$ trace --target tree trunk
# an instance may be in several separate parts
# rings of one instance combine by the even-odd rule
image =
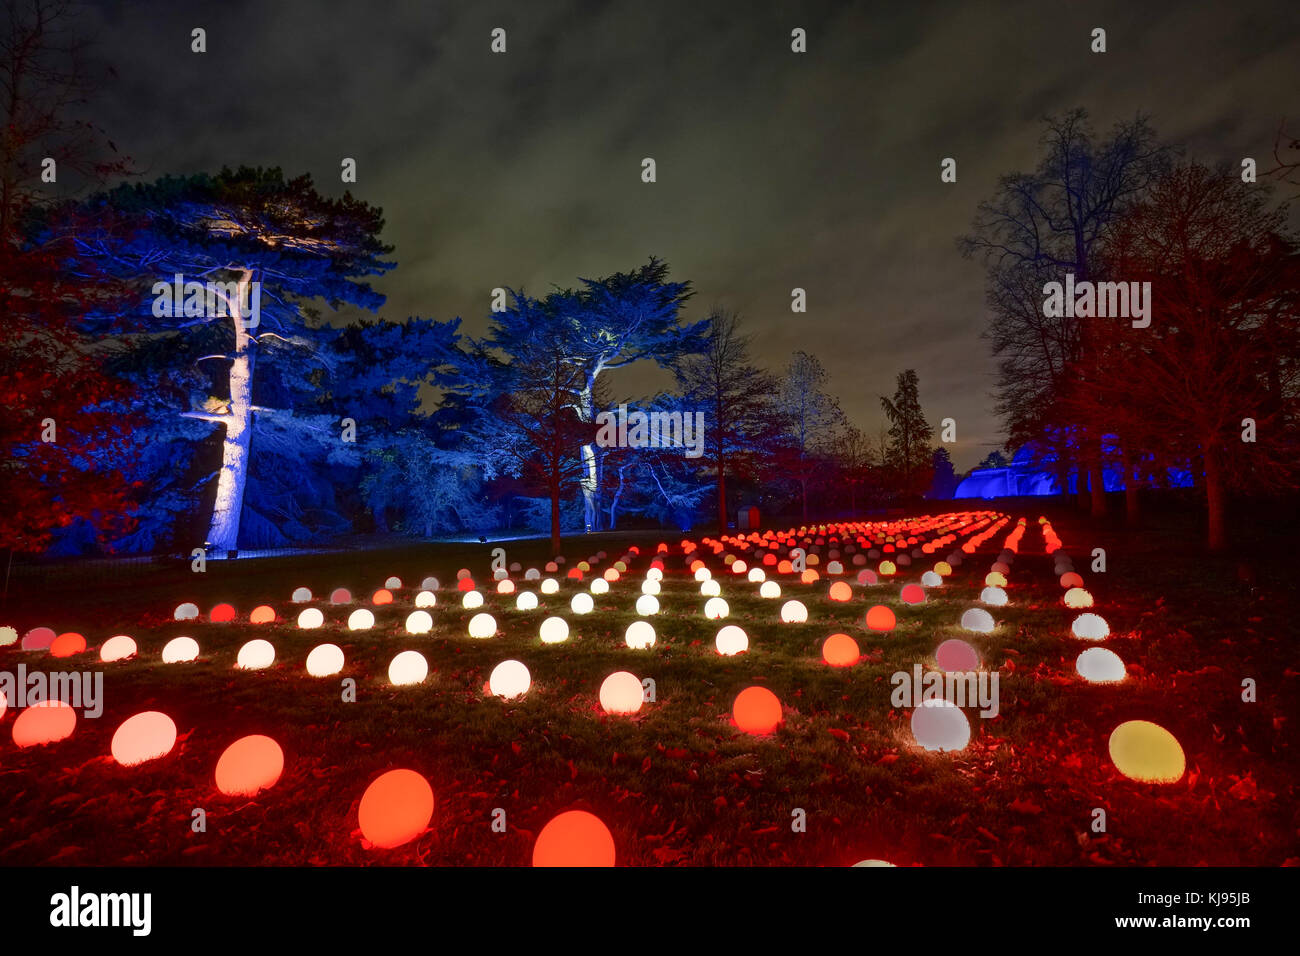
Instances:
[[[1091,512],[1092,517],[1096,518],[1105,517],[1107,513],[1107,506],[1103,467],[1099,459],[1094,459],[1090,466]]]
[[[1205,473],[1205,484],[1208,518],[1208,546],[1210,550],[1217,551],[1225,549],[1227,545],[1226,528],[1226,494],[1217,453],[1212,444],[1207,441],[1204,455]]]
[[[717,501],[719,525],[719,534],[726,534],[728,527],[728,514],[726,500],[724,462],[719,456],[717,470]]]
[[[1135,527],[1139,525],[1141,520],[1140,509],[1140,487],[1139,470],[1136,463],[1129,462],[1125,479],[1125,502],[1126,522],[1128,526]]]
[[[253,339],[245,325],[241,311],[243,302],[249,301],[246,291],[252,274],[244,271],[240,280],[238,300],[229,306],[235,333],[235,350],[229,374],[230,405],[224,420],[223,460],[218,476],[217,493],[207,542],[216,550],[229,552],[236,549],[251,448],[252,416],[252,386],[255,356]]]
[[[551,487],[551,548],[553,556],[559,556],[561,552],[560,521],[560,499],[558,487]]]

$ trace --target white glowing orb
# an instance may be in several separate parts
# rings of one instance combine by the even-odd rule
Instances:
[[[298,587],[293,592],[291,598],[291,603],[305,603],[312,600],[312,592],[307,587]]]
[[[1073,609],[1091,607],[1094,603],[1092,595],[1085,589],[1078,587],[1072,587],[1065,594],[1063,599],[1066,606]]]
[[[526,666],[520,661],[511,659],[499,663],[493,670],[489,679],[489,688],[492,694],[507,699],[521,697],[527,692],[531,684],[531,676]]]
[[[720,584],[717,580],[711,579],[701,583],[700,592],[702,596],[709,597],[716,597],[720,596],[721,592]]]
[[[515,585],[513,581],[506,579],[498,581],[497,590],[498,594],[511,594],[515,592]]]
[[[745,561],[741,560],[735,560],[731,565],[731,571],[735,574],[742,574],[747,571],[748,567]]]
[[[852,865],[854,867],[872,867],[897,868],[897,865],[880,859],[867,859],[858,862]]]
[[[916,742],[928,751],[958,751],[964,749],[969,742],[971,732],[969,722],[963,711],[951,702],[943,699],[931,699],[924,702],[913,710],[911,721],[911,729]]]
[[[1091,683],[1109,683],[1123,681],[1126,676],[1126,669],[1121,657],[1106,648],[1094,647],[1082,651],[1076,660],[1076,670],[1079,675]]]
[[[643,594],[637,599],[635,607],[637,614],[643,616],[651,616],[656,615],[659,611],[659,601],[653,594]]]
[[[471,618],[468,625],[469,636],[475,638],[489,638],[495,636],[497,629],[496,621],[493,616],[487,613],[478,613]]]
[[[321,627],[324,621],[324,616],[320,609],[316,608],[307,608],[300,613],[297,619],[297,624],[300,629],[313,629]]]
[[[603,578],[594,578],[590,584],[590,590],[592,594],[605,594],[609,592],[609,582]]]
[[[726,618],[729,614],[729,606],[727,601],[720,597],[712,597],[705,603],[704,610],[704,616],[709,619],[719,619]]]
[[[762,583],[767,579],[764,570],[759,567],[754,567],[749,570],[747,577],[748,581],[755,583]]]
[[[762,598],[773,599],[781,597],[781,590],[779,584],[774,581],[764,581],[761,585],[759,595]]]
[[[639,711],[644,701],[644,688],[639,678],[625,670],[610,674],[603,682],[599,692],[600,703],[605,712],[611,714],[633,714]]]
[[[123,660],[136,656],[138,648],[134,639],[125,635],[117,635],[105,642],[100,651],[101,661],[106,663]]]
[[[594,608],[594,601],[590,594],[581,592],[574,595],[570,603],[571,610],[577,614],[584,614],[591,613]]]
[[[712,576],[708,568],[702,567],[695,570],[694,577],[695,581],[700,582],[710,580]]]
[[[416,596],[414,602],[414,606],[418,608],[427,608],[436,606],[436,596],[431,590],[422,590]]]
[[[426,659],[418,651],[408,650],[400,653],[391,661],[388,671],[388,677],[391,684],[395,686],[402,686],[420,684],[425,680],[428,674],[428,665]]]
[[[427,611],[421,610],[417,610],[408,615],[405,622],[405,628],[408,633],[413,634],[421,634],[428,633],[431,629],[433,624],[433,620],[431,616]]]
[[[801,623],[807,621],[808,614],[806,606],[801,602],[797,600],[790,600],[783,605],[781,611],[781,618],[784,623]]]
[[[938,587],[942,585],[943,581],[941,575],[933,571],[925,571],[921,578],[921,583],[923,587]]]
[[[484,598],[482,594],[475,590],[471,590],[464,593],[462,599],[462,606],[466,609],[476,609],[483,606],[484,602]]]
[[[1094,613],[1088,612],[1078,616],[1072,624],[1072,632],[1076,638],[1086,640],[1097,641],[1106,639],[1110,633],[1108,624],[1104,618]]]
[[[199,646],[193,638],[187,637],[177,637],[168,642],[162,650],[161,657],[163,663],[171,663],[188,662],[196,660],[199,654]]]
[[[258,670],[266,668],[272,665],[275,659],[275,651],[273,646],[270,642],[263,639],[256,639],[243,645],[238,652],[236,667],[247,670]]]
[[[524,578],[527,581],[532,581],[539,580],[541,576],[540,572],[537,568],[531,567],[525,571]]]
[[[390,576],[385,580],[384,588],[391,590],[400,589],[402,586],[402,582],[400,578],[395,576]]]
[[[648,579],[642,582],[641,589],[642,594],[654,596],[659,594],[661,590],[661,583],[656,580]]]
[[[993,618],[989,612],[981,608],[971,608],[964,612],[961,619],[961,627],[966,630],[979,633],[991,633],[995,626]]]
[[[373,627],[374,623],[374,614],[370,610],[362,608],[354,611],[349,615],[348,622],[348,628],[353,631],[362,630],[367,630]]]
[[[1008,598],[1006,593],[1002,588],[994,586],[987,586],[981,591],[980,600],[981,602],[990,606],[1005,606],[1008,602]]]
[[[344,665],[344,654],[341,648],[335,644],[325,643],[317,646],[310,651],[306,660],[306,669],[309,675],[315,677],[322,677],[331,676],[340,672]]]
[[[439,581],[436,577],[430,576],[424,579],[421,584],[422,590],[437,591],[441,585]]]
[[[538,597],[534,592],[528,591],[520,591],[516,599],[516,610],[525,611],[535,610],[538,606]]]
[[[188,602],[180,605],[175,609],[174,616],[174,620],[188,620],[197,619],[199,615],[199,610],[197,605]]]
[[[638,620],[629,625],[625,634],[625,643],[629,648],[638,649],[644,649],[653,646],[656,640],[656,634],[654,628],[649,622]]]
[[[658,581],[662,579],[663,573],[661,569],[652,567],[646,572],[646,579]]]
[[[732,656],[747,651],[749,644],[746,632],[741,628],[735,625],[727,625],[719,630],[715,639],[715,646],[719,654],[725,656]]]
[[[508,577],[508,572],[503,568],[493,570],[493,580],[500,581]]]
[[[146,711],[132,716],[119,726],[112,738],[110,748],[114,761],[123,766],[134,766],[170,754],[176,740],[178,730],[170,717],[158,711]]]
[[[547,578],[540,584],[540,589],[543,594],[552,594],[558,592],[559,588],[559,584],[554,578]]]
[[[545,619],[540,626],[539,633],[542,642],[548,644],[561,643],[567,640],[569,633],[569,626],[563,618],[551,616]]]

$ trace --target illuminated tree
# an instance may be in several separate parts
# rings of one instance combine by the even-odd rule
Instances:
[[[931,464],[932,450],[929,443],[934,431],[924,417],[919,398],[919,381],[915,370],[909,369],[898,374],[893,400],[880,396],[880,402],[889,422],[890,443],[886,461],[897,473],[902,488],[909,494],[919,494],[929,482],[929,476],[925,473]]]

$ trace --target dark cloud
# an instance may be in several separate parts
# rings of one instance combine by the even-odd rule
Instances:
[[[311,172],[324,190],[339,191],[339,161],[349,155],[360,164],[356,193],[383,207],[399,268],[382,280],[387,315],[464,316],[470,330],[482,329],[490,289],[503,284],[538,292],[662,257],[697,289],[696,312],[718,303],[743,312],[764,363],[781,367],[796,347],[819,355],[846,410],[870,434],[879,426],[879,393],[892,393],[895,372],[914,366],[931,420],[958,419],[958,467],[970,466],[1001,438],[989,395],[995,370],[983,341],[982,271],[959,257],[953,243],[1002,173],[1035,165],[1040,116],[1083,105],[1101,130],[1140,111],[1150,113],[1158,130],[1204,159],[1267,158],[1279,119],[1300,112],[1295,96],[1300,37],[1294,3],[846,4],[576,2],[359,4],[281,1],[113,4],[91,6],[87,19],[118,76],[102,89],[96,117],[150,176],[249,163]],[[1092,55],[1088,35],[1096,25],[1108,29],[1109,53]],[[958,184],[939,183],[939,159],[958,158]],[[790,288],[807,289],[809,313],[790,314]],[[808,29],[808,54],[789,52],[790,29]],[[489,31],[507,28],[509,53],[489,52]],[[208,30],[208,53],[190,54],[190,29]],[[657,159],[659,183],[640,183],[640,160]]]

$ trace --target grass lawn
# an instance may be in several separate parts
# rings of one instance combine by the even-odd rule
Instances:
[[[958,628],[1012,524],[988,541],[918,607],[902,605],[898,592],[944,553],[918,560],[888,583],[854,589],[851,603],[830,602],[827,579],[805,586],[781,574],[782,599],[759,599],[758,586],[723,571],[722,558],[705,555],[732,610],[726,622],[705,620],[702,597],[672,536],[651,650],[629,650],[622,638],[659,536],[605,534],[565,541],[569,565],[604,549],[607,567],[634,543],[643,551],[590,615],[572,615],[568,598],[588,585],[567,581],[534,612],[514,611],[514,597],[490,593],[490,545],[430,545],[401,550],[213,563],[200,576],[183,565],[136,565],[111,575],[70,564],[20,585],[0,624],[81,631],[93,650],[70,660],[0,647],[0,669],[103,669],[105,712],[56,745],[20,750],[11,742],[12,710],[0,721],[0,864],[344,864],[527,865],[536,835],[552,816],[571,807],[594,811],[613,831],[620,865],[844,865],[875,857],[903,865],[1274,865],[1298,861],[1296,614],[1300,607],[1280,564],[1264,562],[1254,597],[1237,584],[1234,558],[1207,558],[1183,532],[1088,532],[1065,512],[1051,517],[1113,633],[1106,643],[1130,668],[1122,685],[1088,685],[1074,673],[1074,658],[1089,644],[1076,640],[1033,511],[1022,547],[1009,576],[1010,607],[991,609],[1000,626],[987,636]],[[912,742],[907,712],[890,707],[890,674],[933,663],[934,649],[947,637],[963,637],[1000,676],[1000,716],[985,721],[971,708],[972,742],[959,754],[926,753]],[[366,849],[357,828],[357,805],[368,782],[397,766],[416,770],[430,780],[437,801],[430,831],[396,850]],[[1187,774],[1173,786],[1140,784],[1120,776],[1107,757],[1109,732],[1127,719],[1150,719],[1176,734],[1187,756]],[[213,786],[216,759],[235,738],[257,732],[276,738],[287,758],[279,783],[251,799],[224,797]],[[131,769],[108,757],[111,734],[124,719],[141,710],[161,710],[174,718],[181,736],[170,755]],[[767,685],[785,705],[785,724],[770,738],[743,734],[729,721],[732,700],[751,683]],[[632,718],[605,716],[596,697],[602,679],[616,669],[655,679],[658,699]],[[472,570],[498,623],[498,637],[471,640],[454,581],[461,566]],[[526,663],[534,684],[524,699],[507,703],[484,693],[490,669],[509,657]],[[348,632],[346,616],[394,573],[406,584],[368,632]],[[432,634],[407,636],[402,624],[423,576],[441,579]],[[182,601],[234,603],[243,623],[174,622],[171,611]],[[407,648],[428,658],[430,677],[420,687],[389,687],[388,663]],[[341,645],[347,657],[342,675],[317,680],[303,670],[307,651],[324,641]],[[820,643],[837,630],[854,636],[865,657],[851,669],[822,664]],[[278,661],[264,672],[235,670],[237,648],[256,636],[273,642]],[[311,588],[327,618],[323,629],[300,631],[289,595],[300,584]],[[95,649],[118,632],[134,636],[141,653],[132,661],[99,666]],[[197,638],[203,653],[194,664],[160,664],[162,644],[181,633]],[[713,638],[723,623],[744,627],[749,652],[729,659],[715,653]],[[886,636],[865,629],[865,611],[878,602],[894,609],[899,626]],[[504,543],[509,561],[541,568],[546,542]],[[543,646],[537,628],[552,613],[569,620],[569,641]],[[781,624],[778,608],[792,596],[809,606],[808,624]],[[335,609],[320,600],[335,586],[351,587],[358,603]],[[261,602],[277,608],[277,624],[248,625],[248,613]],[[1091,574],[1089,551],[1107,548],[1108,572]],[[1249,551],[1267,558],[1284,544],[1258,540]],[[1107,811],[1107,833],[1091,832],[1094,807]],[[1246,676],[1258,683],[1258,702],[1241,700]],[[356,679],[357,702],[342,701],[344,677]],[[206,833],[190,828],[194,809],[206,811]],[[506,833],[491,828],[495,808],[506,810]],[[791,830],[796,808],[806,812],[806,833]]]

